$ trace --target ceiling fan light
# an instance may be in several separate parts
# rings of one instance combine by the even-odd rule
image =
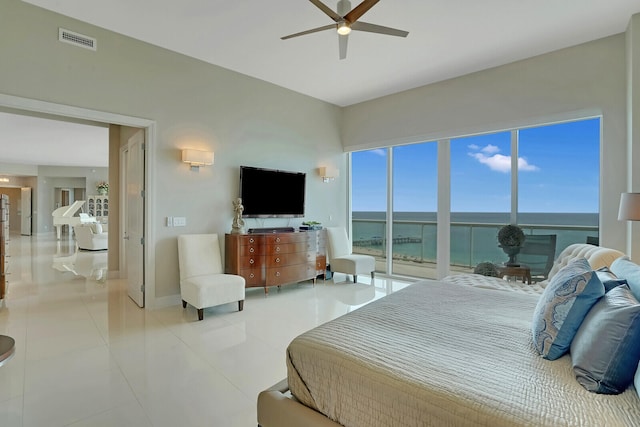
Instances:
[[[339,22],[337,29],[337,33],[340,35],[347,35],[351,32],[351,28],[347,22],[341,22],[340,24]]]

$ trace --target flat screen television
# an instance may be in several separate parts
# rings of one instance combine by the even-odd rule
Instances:
[[[247,218],[256,217],[304,217],[306,173],[240,166],[240,195],[244,208],[242,216]]]

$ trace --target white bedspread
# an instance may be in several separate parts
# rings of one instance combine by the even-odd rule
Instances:
[[[287,350],[288,381],[291,392],[297,399],[347,427],[400,426],[640,426],[640,400],[632,387],[619,396],[596,395],[585,390],[574,379],[569,356],[553,361],[544,360],[534,352],[531,342],[530,320],[538,296],[483,289],[445,282],[424,281],[420,282],[310,331],[294,339]]]
[[[448,276],[442,279],[443,281],[456,283],[480,288],[502,290],[528,294],[534,294],[541,295],[548,283],[548,281],[537,282],[530,285],[517,280],[508,281],[497,277],[489,277],[477,274],[466,273],[464,274],[457,274]]]

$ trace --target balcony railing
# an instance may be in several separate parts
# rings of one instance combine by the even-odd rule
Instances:
[[[481,262],[503,262],[507,260],[506,254],[498,247],[497,234],[503,224],[452,222],[450,231],[451,245],[450,261],[452,266],[471,268]],[[398,221],[393,221],[393,259],[417,263],[436,264],[437,242],[437,225],[435,221]],[[382,259],[386,258],[387,249],[386,232],[386,221],[371,219],[353,219],[353,249],[355,253],[368,253]],[[556,234],[556,255],[572,243],[585,243],[588,237],[597,237],[599,232],[596,226],[562,225],[536,225],[518,224],[526,234]]]

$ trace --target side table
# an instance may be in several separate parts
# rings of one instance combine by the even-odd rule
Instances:
[[[501,277],[507,276],[512,277],[522,277],[522,283],[525,283],[525,278],[527,284],[531,285],[531,278],[530,267],[523,264],[517,266],[495,265]]]
[[[15,340],[8,336],[0,335],[0,366],[3,366],[15,353]]]

